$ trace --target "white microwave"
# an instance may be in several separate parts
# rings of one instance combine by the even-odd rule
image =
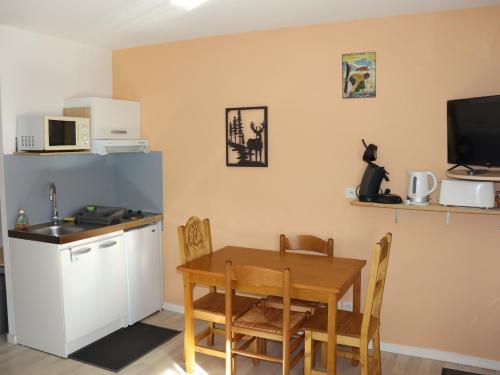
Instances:
[[[90,150],[90,122],[88,118],[57,116],[52,116],[25,115],[17,117],[17,151],[65,151],[86,150]]]

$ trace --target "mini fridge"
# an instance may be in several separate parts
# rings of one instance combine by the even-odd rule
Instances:
[[[140,227],[126,230],[124,234],[124,240],[126,259],[127,283],[128,305],[128,324],[131,325],[162,309],[163,301],[162,257],[161,232],[160,223],[156,223]]]

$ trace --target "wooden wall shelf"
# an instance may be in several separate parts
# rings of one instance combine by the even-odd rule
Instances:
[[[464,180],[485,181],[500,182],[500,170],[489,170],[485,172],[474,175],[468,175],[466,170],[454,170],[446,172],[446,176],[452,178]]]
[[[353,206],[367,207],[380,208],[388,208],[397,210],[401,209],[403,210],[426,211],[450,213],[476,214],[500,216],[500,209],[496,208],[489,209],[473,208],[465,207],[447,206],[439,205],[441,204],[432,203],[426,206],[411,205],[401,204],[383,204],[367,202],[361,202],[356,200],[352,200],[350,204]]]
[[[446,213],[445,222],[449,225],[451,213],[472,214],[487,215],[500,217],[500,209],[498,208],[487,209],[451,206],[445,206],[435,203],[431,203],[427,206],[423,206],[400,204],[383,204],[367,202],[361,202],[357,200],[353,200],[349,203],[353,206],[376,208],[386,208],[393,209],[394,213],[394,223],[398,223],[399,217],[399,210],[406,210],[434,212]]]
[[[17,156],[47,156],[68,155],[82,155],[91,154],[91,152],[89,151],[72,151],[74,152],[68,151],[64,151],[66,152],[14,152],[13,154]]]

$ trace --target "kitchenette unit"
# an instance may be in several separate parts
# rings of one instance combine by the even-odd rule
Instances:
[[[79,223],[54,223],[31,226],[28,230],[9,230],[10,239],[16,330],[17,339],[20,344],[63,357],[120,328],[136,322],[161,309],[162,305],[161,233],[160,226],[162,215],[141,213],[141,217],[121,218],[119,222],[107,225]]]
[[[17,228],[9,230],[10,267],[15,331],[10,333],[19,344],[64,357],[121,328],[131,325],[160,310],[163,305],[162,245],[162,176],[161,153],[150,153],[148,141],[140,138],[140,102],[107,98],[88,97],[66,99],[63,116],[41,115],[18,115],[17,154],[7,157],[5,162],[7,207],[10,224]],[[34,225],[21,227],[14,219],[17,212],[26,213]]]

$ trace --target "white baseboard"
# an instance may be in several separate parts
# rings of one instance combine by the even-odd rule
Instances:
[[[172,303],[168,303],[164,302],[163,305],[163,309],[168,311],[184,314],[184,309],[183,305],[174,304]]]
[[[477,357],[451,352],[444,351],[433,349],[408,346],[389,343],[381,342],[381,350],[383,351],[417,357],[441,361],[476,367],[500,371],[500,361]]]
[[[17,336],[9,333],[7,335],[7,339],[8,343],[12,344],[16,344],[18,343]]]
[[[381,350],[388,352],[423,358],[452,363],[500,371],[500,361],[477,357],[470,356],[452,352],[448,352],[434,349],[424,348],[381,342]],[[185,308],[181,305],[169,303],[163,303],[163,309],[170,311],[183,314]]]

